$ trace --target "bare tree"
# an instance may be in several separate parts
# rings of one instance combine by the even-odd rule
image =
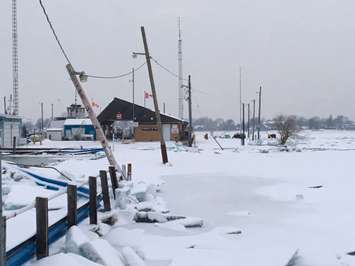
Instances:
[[[298,131],[298,129],[296,121],[296,117],[292,116],[279,115],[273,119],[273,122],[274,126],[278,131],[280,135],[280,144],[282,145],[286,144],[287,140]]]

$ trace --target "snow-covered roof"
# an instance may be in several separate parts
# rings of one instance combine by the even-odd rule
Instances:
[[[84,118],[86,119],[66,119],[64,124],[65,126],[82,125],[92,125],[92,123],[90,119]]]
[[[59,131],[63,131],[63,128],[49,128],[45,130],[48,132]]]
[[[58,129],[59,128],[63,129],[65,121],[66,120],[54,120],[52,121],[51,122],[49,128],[54,128]]]

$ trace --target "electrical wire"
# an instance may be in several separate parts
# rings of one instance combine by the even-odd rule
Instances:
[[[87,77],[99,79],[117,79],[125,77],[130,75],[134,72],[132,70],[128,72],[123,74],[111,76],[107,76],[91,75],[86,75]],[[146,66],[146,62],[145,62],[133,70],[136,72],[141,69],[145,64]]]
[[[39,0],[39,2],[44,14],[49,25],[53,34],[60,49],[68,64],[71,64],[71,59],[70,61],[69,57],[66,52],[62,45],[54,28],[47,12],[42,2],[42,0]]]

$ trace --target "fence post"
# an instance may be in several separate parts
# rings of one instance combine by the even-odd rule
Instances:
[[[113,190],[114,199],[116,199],[116,196],[115,191],[118,187],[118,182],[117,177],[116,170],[114,166],[109,166],[109,171],[111,179],[112,190]]]
[[[16,152],[16,136],[13,136],[13,154],[17,153]]]
[[[97,224],[97,182],[96,177],[90,176],[89,179],[89,191],[90,195],[89,202],[89,216],[90,224]]]
[[[38,260],[42,258],[47,257],[49,253],[48,244],[48,199],[46,198],[36,197],[36,256]]]
[[[101,185],[103,197],[104,206],[104,210],[107,211],[111,211],[111,206],[110,202],[108,186],[107,173],[105,170],[100,170],[99,174],[100,176]]]
[[[67,218],[68,228],[70,228],[72,226],[77,224],[77,186],[72,184],[68,184],[67,189]]]
[[[6,216],[2,216],[0,219],[0,231],[1,229],[0,236],[0,266],[5,266],[6,264]]]
[[[130,181],[132,180],[132,165],[133,164],[129,163],[127,165],[127,180]]]

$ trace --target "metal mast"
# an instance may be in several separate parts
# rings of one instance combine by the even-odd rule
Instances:
[[[184,95],[183,78],[183,74],[182,55],[182,46],[181,31],[181,27],[180,18],[179,16],[178,21],[179,38],[178,43],[178,117],[181,119],[183,119],[184,114],[183,109],[184,105],[183,103],[184,99]]]
[[[18,44],[17,23],[17,0],[12,0],[12,58],[13,80],[13,114],[18,116],[19,112],[19,96],[18,92],[19,88],[18,73]]]

